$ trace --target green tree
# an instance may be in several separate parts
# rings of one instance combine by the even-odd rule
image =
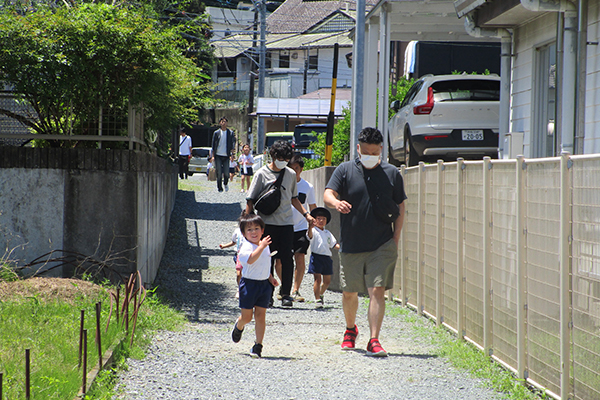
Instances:
[[[390,83],[390,89],[389,98],[390,106],[393,101],[397,100],[401,103],[408,91],[415,81],[413,78],[408,79],[403,76],[396,82],[395,89],[395,94],[393,94],[393,85],[394,84]],[[395,113],[393,109],[388,106],[388,119],[391,119]]]
[[[0,80],[6,83],[24,104],[34,111],[31,115],[19,114],[0,108],[0,113],[16,119],[38,134],[62,134],[94,132],[99,110],[114,115],[126,115],[129,104],[144,106],[145,130],[156,131],[168,129],[178,122],[196,118],[198,108],[212,98],[206,83],[210,78],[201,70],[208,67],[209,62],[203,59],[199,66],[196,58],[186,57],[185,53],[192,47],[205,56],[208,48],[206,43],[202,44],[202,27],[192,23],[174,24],[159,18],[150,6],[118,7],[106,4],[83,4],[78,6],[53,8],[41,6],[31,12],[10,8],[0,10]],[[191,41],[182,34],[193,29],[198,32]]]
[[[349,154],[350,152],[350,131],[351,123],[350,119],[351,115],[350,103],[347,108],[342,109],[343,118],[334,125],[334,132],[332,148],[332,166],[336,166],[342,163]],[[314,150],[318,158],[314,159],[309,159],[305,161],[305,169],[312,169],[321,167],[324,165],[326,133],[320,133],[316,142],[311,143],[310,148]]]

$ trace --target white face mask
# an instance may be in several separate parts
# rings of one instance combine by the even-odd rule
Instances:
[[[379,162],[380,160],[380,156],[366,155],[361,154],[359,153],[360,160],[362,164],[365,168],[370,169],[374,168]]]
[[[283,169],[287,166],[288,162],[286,161],[275,160],[274,162],[275,166],[279,169]]]

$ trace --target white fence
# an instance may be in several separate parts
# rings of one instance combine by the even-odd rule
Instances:
[[[393,295],[473,343],[519,376],[558,399],[600,399],[600,156],[563,156],[559,158],[503,160],[465,161],[402,168],[408,198]]]

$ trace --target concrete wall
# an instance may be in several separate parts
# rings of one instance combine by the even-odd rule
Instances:
[[[168,161],[146,153],[124,150],[68,149],[43,149],[0,147],[0,237],[9,249],[14,249],[7,257],[22,266],[52,250],[64,250],[78,253],[109,264],[124,277],[139,269],[144,282],[150,283],[155,278],[166,239],[170,216],[177,187],[176,167]],[[71,276],[74,268],[65,267],[52,272],[56,276]]]

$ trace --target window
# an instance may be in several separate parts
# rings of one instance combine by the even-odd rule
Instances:
[[[557,151],[555,130],[556,118],[556,46],[554,43],[549,45],[541,47],[536,50],[536,71],[534,100],[535,102],[533,106],[535,111],[532,123],[533,129],[531,137],[532,151],[532,157],[548,157],[555,156]]]
[[[461,80],[439,81],[432,84],[435,102],[456,101],[499,101],[500,97],[500,82],[496,81],[486,80],[465,79]]]
[[[311,51],[309,52],[308,61],[308,69],[311,70],[317,70],[318,68],[318,55],[317,51]]]
[[[289,68],[290,66],[290,57],[289,53],[286,54],[280,53],[279,60],[279,68]]]
[[[225,58],[221,59],[217,66],[217,76],[223,78],[229,77],[231,78],[235,78],[236,72],[236,60],[233,58]]]

